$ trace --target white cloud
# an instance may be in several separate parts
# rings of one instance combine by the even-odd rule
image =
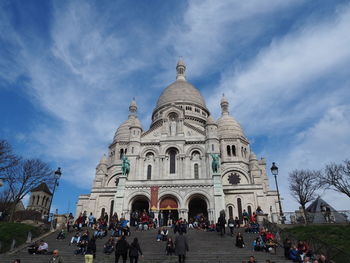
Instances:
[[[233,103],[234,113],[244,125],[250,134],[278,133],[283,132],[287,129],[301,124],[306,120],[327,109],[330,104],[338,103],[345,98],[341,96],[346,88],[345,82],[349,82],[348,73],[350,53],[350,32],[349,28],[350,20],[350,6],[346,6],[338,12],[332,20],[328,19],[318,24],[309,24],[279,39],[275,39],[267,48],[261,50],[259,55],[240,69],[235,68],[224,73],[217,94],[225,93]],[[337,81],[331,85],[322,82],[324,78],[335,81],[344,80],[340,87]],[[219,97],[214,97],[209,101],[209,105],[216,105]]]
[[[163,54],[161,62],[169,69],[170,66],[171,70],[159,77],[167,81],[174,76],[173,67],[174,55],[183,57],[188,66],[190,78],[195,78],[221,71],[230,58],[234,57],[240,53],[240,50],[263,35],[267,30],[274,26],[272,23],[263,23],[271,18],[272,14],[279,12],[293,6],[297,6],[303,1],[284,1],[274,0],[266,2],[257,0],[243,1],[218,1],[207,0],[203,1],[190,1],[183,14],[175,16],[173,24],[169,29],[168,32],[161,41],[161,45],[171,50],[171,52]]]

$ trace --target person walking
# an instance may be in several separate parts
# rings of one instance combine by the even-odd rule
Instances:
[[[95,258],[96,252],[96,248],[95,237],[92,237],[89,241],[86,249],[85,256],[85,263],[93,263],[93,259]]]
[[[225,214],[223,213],[221,213],[219,218],[218,219],[218,225],[220,229],[220,235],[223,236],[224,236],[225,232],[225,227],[226,223]]]
[[[130,263],[137,263],[138,261],[139,254],[143,257],[142,251],[140,247],[140,245],[138,241],[138,238],[135,237],[133,241],[129,247],[129,253]]]
[[[231,236],[235,235],[234,234],[234,228],[235,222],[232,216],[231,216],[228,221],[228,224],[230,231]]]
[[[182,263],[180,262],[185,262],[186,252],[190,251],[189,250],[189,248],[187,238],[188,237],[184,236],[182,231],[180,231],[178,236],[176,237],[175,244],[175,252],[177,256],[178,254],[179,262]]]
[[[119,258],[122,257],[123,263],[126,263],[127,259],[127,254],[129,246],[128,242],[126,240],[125,236],[123,235],[121,236],[120,236],[116,244],[115,249],[115,263],[117,263],[119,262]]]
[[[63,263],[63,259],[62,258],[59,254],[59,252],[56,248],[53,252],[53,255],[51,259],[50,257],[49,263]]]

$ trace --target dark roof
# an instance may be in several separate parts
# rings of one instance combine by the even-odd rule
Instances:
[[[46,183],[41,183],[41,184],[31,189],[31,192],[37,192],[41,191],[50,194],[48,195],[52,195],[52,194],[48,187]]]

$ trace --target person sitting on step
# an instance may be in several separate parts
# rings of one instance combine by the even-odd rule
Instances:
[[[239,231],[236,236],[236,247],[243,248],[245,245],[243,238],[243,237]]]
[[[105,242],[104,249],[104,253],[109,255],[109,254],[113,253],[115,245],[115,241],[113,237],[110,237],[106,243]]]
[[[71,245],[75,243],[76,244],[78,244],[80,240],[81,236],[81,234],[82,233],[78,232],[71,238],[71,241],[69,245]]]
[[[161,233],[162,238],[161,239],[162,241],[166,241],[168,236],[169,231],[167,231],[169,230],[163,227]]]
[[[65,235],[66,237],[65,232],[63,228],[58,234],[56,238],[56,240],[65,239]]]
[[[256,251],[261,251],[265,250],[265,245],[263,241],[262,241],[260,237],[257,237],[253,242],[253,250]]]
[[[48,245],[43,239],[42,241],[41,239],[40,244],[38,248],[36,253],[41,254],[46,254],[48,251]]]

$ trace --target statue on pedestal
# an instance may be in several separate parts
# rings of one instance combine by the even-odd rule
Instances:
[[[122,175],[127,176],[129,174],[130,170],[130,163],[126,155],[123,155],[122,160]]]
[[[218,154],[211,153],[212,159],[213,159],[212,162],[212,169],[213,173],[217,173],[219,169],[219,165],[220,163]]]

